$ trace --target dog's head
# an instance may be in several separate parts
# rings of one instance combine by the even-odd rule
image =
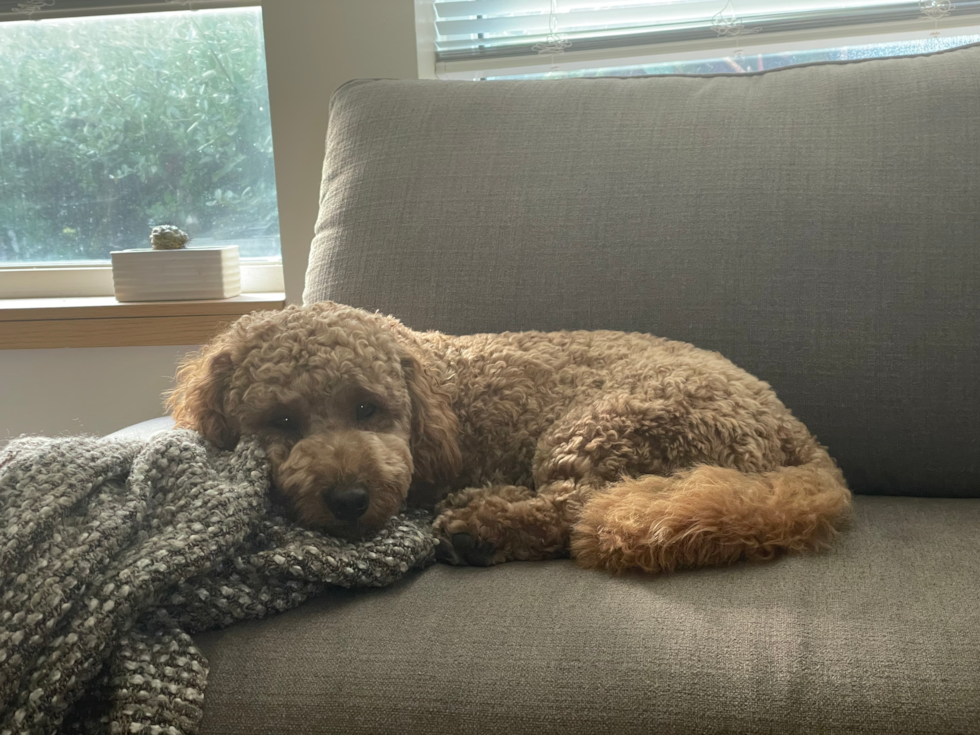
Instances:
[[[231,450],[242,435],[256,435],[269,456],[274,484],[302,524],[350,539],[373,533],[402,508],[413,483],[429,487],[448,481],[459,471],[460,455],[456,441],[457,423],[448,400],[425,371],[406,335],[411,333],[394,319],[327,302],[305,307],[292,306],[278,312],[260,312],[244,317],[181,365],[167,403],[180,427],[194,428],[219,447]]]

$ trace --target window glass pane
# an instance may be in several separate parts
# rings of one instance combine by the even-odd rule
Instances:
[[[513,79],[548,79],[613,76],[621,77],[672,74],[705,74],[754,72],[786,66],[816,62],[849,60],[929,53],[968,44],[980,42],[980,34],[967,36],[933,37],[895,42],[846,46],[814,50],[789,51],[760,54],[747,54],[736,57],[728,57],[628,65],[624,66],[568,70],[556,70],[520,75],[484,77],[489,80]]]
[[[191,247],[239,244],[243,257],[279,257],[280,250],[271,129],[260,8],[224,9],[0,23],[0,263],[106,260],[112,250],[149,246],[149,230],[156,224],[176,224],[192,236]]]

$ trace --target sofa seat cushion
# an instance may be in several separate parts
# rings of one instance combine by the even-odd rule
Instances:
[[[280,616],[201,635],[196,640],[211,662],[202,733],[262,733],[618,733],[954,733],[980,733],[980,500],[860,497],[852,527],[827,554],[657,577],[629,576],[615,578],[576,568],[571,562],[513,563],[487,569],[434,566],[387,589],[357,592],[337,591]]]

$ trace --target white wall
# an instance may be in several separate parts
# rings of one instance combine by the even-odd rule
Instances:
[[[21,434],[57,435],[83,433],[102,435],[141,421],[163,415],[161,394],[172,386],[176,364],[193,346],[169,346],[165,347],[17,350],[0,350],[0,447],[8,439]]]
[[[263,0],[263,11],[287,300],[300,302],[308,253],[318,207],[319,184],[330,94],[344,82],[353,78],[415,78],[418,68],[413,0]],[[139,421],[162,415],[161,393],[172,385],[175,364],[189,347],[135,347],[50,350],[0,350],[0,446],[8,437],[23,434],[107,433]]]
[[[263,0],[263,17],[270,98],[287,301],[301,302],[310,242],[316,220],[330,94],[345,82],[355,78],[416,78],[419,70],[415,38],[415,0]]]

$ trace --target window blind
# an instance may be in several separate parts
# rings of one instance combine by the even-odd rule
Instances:
[[[0,0],[0,21],[39,20],[43,19],[126,13],[251,6],[261,5],[259,0],[16,0]]]
[[[825,31],[828,38],[837,30],[877,24],[921,24],[925,30],[952,20],[980,23],[980,0],[743,0],[435,0],[436,62],[448,62],[528,57],[568,51],[591,51],[723,38],[736,39],[782,35],[797,31]]]

